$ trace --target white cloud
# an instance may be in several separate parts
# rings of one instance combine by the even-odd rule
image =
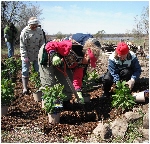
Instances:
[[[92,33],[92,34],[96,33],[100,30],[105,30],[106,33],[122,33],[126,32],[127,29],[132,29],[134,17],[134,14],[130,13],[126,13],[109,11],[105,12],[99,11],[95,11],[89,8],[83,8],[79,7],[76,5],[71,5],[68,9],[64,9],[64,8],[59,6],[49,7],[48,9],[44,9],[44,15],[42,15],[46,18],[41,22],[45,31],[49,34],[55,34],[60,31],[61,32],[65,34],[81,32],[86,33]]]

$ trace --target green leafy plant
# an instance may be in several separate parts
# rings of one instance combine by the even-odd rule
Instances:
[[[35,70],[33,62],[31,62],[31,73],[33,73],[37,71]]]
[[[93,80],[97,80],[98,79],[98,75],[95,69],[94,71],[93,69],[92,73],[89,74],[89,77]]]
[[[112,106],[117,108],[121,108],[123,112],[126,108],[127,109],[133,107],[135,103],[135,99],[131,94],[131,92],[129,88],[126,84],[126,81],[121,82],[119,81],[116,86],[115,94],[113,95],[112,96],[113,100],[112,101]]]
[[[84,76],[82,85],[83,89],[87,89],[86,90],[90,88],[89,83],[89,73],[88,73]]]
[[[20,59],[16,59],[16,63],[17,71],[20,70],[21,70],[22,66],[22,62],[21,57]]]
[[[125,143],[133,143],[133,141],[137,138],[142,138],[143,136],[141,132],[139,130],[140,126],[141,128],[143,123],[143,118],[141,118],[133,122],[129,122],[128,127],[128,128],[125,134],[126,136]]]
[[[16,77],[18,71],[17,66],[16,60],[12,57],[5,60],[5,62],[6,69],[10,70],[9,71],[10,78],[11,77]]]
[[[39,87],[40,89],[41,84],[39,72],[37,72],[34,68],[33,63],[31,63],[31,72],[29,80],[31,81],[35,88],[35,92],[38,91]]]
[[[16,59],[13,57],[9,58],[8,58],[4,60],[3,65],[2,73],[2,77],[8,79],[8,78],[11,79],[12,78],[16,78],[18,71],[21,70],[21,59]]]
[[[73,135],[69,135],[71,136],[65,136],[64,139],[68,142],[73,142],[75,138]]]
[[[5,70],[1,70],[1,78],[7,79],[11,76],[9,76],[9,71],[11,70],[7,69],[3,69]]]
[[[7,79],[4,79],[4,77],[1,81],[1,105],[9,105],[14,98],[14,95],[15,83],[12,83],[12,81]]]
[[[34,85],[36,90],[41,86],[41,84],[40,77],[38,72],[32,72],[32,74],[30,76],[30,81],[33,82]]]
[[[91,73],[87,72],[83,79],[83,89],[89,90],[91,87],[91,85],[95,84],[95,83],[98,79],[98,73],[97,75],[96,70],[93,70]]]
[[[42,89],[43,96],[42,97],[44,100],[44,108],[47,113],[56,113],[61,111],[59,110],[61,110],[63,106],[62,107],[62,102],[67,96],[63,94],[63,92],[64,86],[59,83],[60,84],[56,84],[52,87],[48,87],[47,85],[44,89]]]

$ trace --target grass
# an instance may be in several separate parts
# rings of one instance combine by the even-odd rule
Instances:
[[[142,125],[143,121],[141,120],[144,118],[141,118],[136,121],[132,123],[129,123],[129,124],[126,136],[126,141],[124,142],[131,143],[137,138],[142,138],[143,135],[139,132],[139,129]]]
[[[75,136],[65,136],[64,139],[68,142],[73,142],[75,138],[73,137]]]
[[[141,109],[140,111],[139,109],[139,114],[143,116],[139,119],[133,122],[129,122],[127,132],[126,130],[125,137],[123,138],[119,137],[113,138],[112,142],[115,143],[119,142],[128,143],[133,143],[133,141],[137,138],[141,138],[144,136],[139,132],[139,128],[142,127],[143,123],[144,112],[143,114]]]

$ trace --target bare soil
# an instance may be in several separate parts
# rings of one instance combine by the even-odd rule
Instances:
[[[35,102],[32,95],[32,92],[34,88],[31,82],[29,80],[29,85],[30,91],[29,95],[23,96],[22,93],[22,88],[21,71],[19,71],[17,77],[16,81],[15,94],[15,100],[11,104],[8,111],[7,115],[1,117],[1,132],[2,130],[1,142],[43,142],[41,143],[48,142],[66,142],[74,140],[74,142],[89,142],[88,139],[94,129],[97,125],[99,121],[103,121],[104,123],[109,121],[113,121],[117,117],[118,117],[122,114],[121,111],[111,107],[111,96],[106,99],[101,99],[102,91],[101,87],[96,88],[86,92],[91,98],[90,103],[86,103],[84,106],[80,104],[73,104],[69,102],[71,101],[64,102],[64,110],[65,111],[61,112],[60,123],[58,124],[49,124],[47,115],[44,110],[42,110],[41,106],[41,102]],[[139,81],[135,85],[133,89],[134,92],[142,91],[148,89],[149,89],[149,61],[142,57],[139,57],[139,60],[142,67],[142,73]],[[103,55],[103,59],[98,60],[97,70],[100,75],[104,74],[107,69],[107,63],[108,57],[104,56]],[[144,108],[142,107],[150,102],[147,99],[145,103],[138,103],[133,107],[139,107]],[[2,59],[7,58],[7,55],[2,55]],[[16,57],[20,58],[20,56],[16,54],[15,58]]]

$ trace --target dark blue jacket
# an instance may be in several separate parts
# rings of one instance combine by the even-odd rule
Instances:
[[[114,79],[112,80],[115,82],[119,81],[120,79],[119,75],[120,71],[126,68],[128,68],[132,69],[133,73],[131,77],[132,78],[135,80],[140,77],[142,69],[141,71],[141,67],[137,58],[135,54],[136,53],[134,53],[131,51],[130,50],[131,59],[127,60],[126,58],[126,60],[122,62],[121,60],[117,60],[114,58],[115,54],[115,52],[114,52],[109,56],[108,65],[108,69],[111,74],[112,75]]]

